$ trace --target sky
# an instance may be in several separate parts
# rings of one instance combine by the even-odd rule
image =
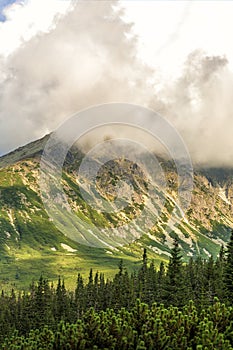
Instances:
[[[3,22],[7,19],[6,18],[3,11],[4,11],[5,8],[10,5],[14,3],[16,1],[14,0],[1,0],[0,3],[0,21]]]
[[[67,117],[82,109],[96,104],[110,102],[123,102],[134,103],[153,108],[174,124],[186,143],[194,162],[217,165],[233,165],[233,140],[232,136],[233,124],[232,106],[233,96],[233,47],[231,35],[233,31],[233,1],[120,1],[20,0],[12,1],[0,0],[0,154],[6,153],[57,128]]]

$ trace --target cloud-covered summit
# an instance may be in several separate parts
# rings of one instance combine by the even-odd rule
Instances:
[[[136,102],[140,104],[146,104],[149,99],[147,81],[149,77],[149,69],[136,60],[136,42],[134,38],[127,38],[130,33],[131,25],[125,23],[121,18],[121,9],[116,9],[116,1],[87,2],[79,1],[73,11],[57,23],[56,28],[45,34],[39,34],[23,45],[6,60],[1,62],[0,94],[0,119],[1,127],[0,150],[4,152],[54,129],[67,117],[81,109],[96,104],[116,101],[125,102]]]
[[[137,38],[132,34],[132,24],[125,23],[122,8],[116,0],[110,1],[81,1],[75,2],[73,10],[56,20],[51,30],[46,33],[40,32],[30,40],[23,44],[7,58],[0,58],[0,153],[4,153],[18,146],[40,137],[58,127],[66,118],[80,110],[98,104],[112,102],[123,102],[140,104],[154,109],[173,122],[183,137],[195,162],[214,164],[232,164],[233,154],[233,139],[231,135],[233,128],[232,105],[233,97],[233,76],[228,66],[226,56],[210,56],[199,50],[191,53],[185,62],[181,76],[173,82],[160,83],[160,88],[154,82],[158,73],[138,60]]]

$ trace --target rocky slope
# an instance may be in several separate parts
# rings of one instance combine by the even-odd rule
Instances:
[[[137,164],[125,159],[117,159],[107,162],[100,170],[94,184],[89,183],[87,178],[78,176],[78,168],[83,155],[76,147],[68,153],[64,167],[62,184],[72,210],[82,222],[77,228],[82,236],[90,243],[102,229],[111,229],[111,232],[121,232],[122,236],[116,245],[112,244],[114,239],[103,234],[104,245],[93,244],[83,245],[71,235],[64,235],[55,225],[46,212],[39,193],[40,158],[48,136],[42,139],[20,148],[0,159],[0,284],[15,285],[18,289],[42,273],[53,279],[60,275],[66,277],[67,284],[73,285],[78,271],[86,272],[90,267],[103,271],[109,276],[117,266],[120,258],[124,258],[130,269],[136,268],[141,258],[143,248],[147,247],[149,257],[154,259],[155,263],[168,259],[173,238],[178,237],[185,258],[200,255],[206,258],[211,255],[217,256],[221,244],[225,244],[229,238],[230,231],[233,226],[233,169],[219,169],[213,168],[195,170],[192,201],[184,219],[178,225],[165,229],[172,211],[177,209],[177,176],[172,165],[160,159],[160,164],[166,175],[166,191],[147,179]],[[90,190],[92,185],[111,210],[102,213],[99,207],[96,200],[94,208],[83,199],[82,192]],[[119,195],[124,199],[123,208],[116,210],[115,200]],[[67,229],[70,233],[74,228],[71,223],[66,222]],[[118,181],[123,181],[124,185],[119,193]],[[155,198],[148,191],[148,186],[152,186]],[[130,230],[126,230],[126,223],[131,224]],[[145,201],[150,199],[150,205],[146,206]],[[157,204],[158,193],[161,202]],[[162,211],[157,215],[158,208]]]

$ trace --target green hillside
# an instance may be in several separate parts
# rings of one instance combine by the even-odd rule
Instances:
[[[233,170],[208,172],[200,171],[195,172],[193,196],[191,205],[184,220],[177,227],[171,228],[169,234],[165,229],[171,213],[176,207],[176,175],[173,169],[165,161],[161,163],[166,172],[167,182],[169,186],[168,191],[161,194],[164,198],[164,206],[158,218],[152,208],[146,211],[146,218],[150,224],[147,228],[147,222],[139,221],[139,225],[132,226],[132,234],[136,236],[134,242],[129,244],[127,242],[115,248],[109,244],[106,248],[97,248],[79,244],[58,230],[48,216],[40,197],[38,181],[39,177],[40,157],[47,138],[46,137],[19,149],[0,159],[0,287],[9,288],[13,285],[17,288],[22,288],[30,283],[32,279],[37,279],[41,273],[52,280],[56,280],[59,275],[66,278],[67,287],[73,287],[78,271],[86,275],[91,267],[96,271],[102,271],[107,276],[112,276],[116,270],[120,259],[125,260],[127,266],[130,271],[137,269],[144,247],[147,247],[148,259],[153,259],[156,267],[162,261],[167,261],[169,257],[169,249],[172,244],[173,238],[177,237],[183,252],[184,259],[199,255],[206,258],[212,255],[216,257],[220,245],[228,241],[230,230],[233,226],[232,206],[233,191],[232,180]],[[90,238],[89,226],[93,226],[92,238],[96,228],[107,227],[113,229],[130,221],[139,215],[144,208],[143,198],[148,195],[146,191],[147,184],[143,174],[139,172],[130,173],[129,168],[133,165],[126,161],[109,163],[107,168],[103,170],[96,185],[113,208],[112,199],[115,195],[115,183],[120,177],[119,168],[129,176],[137,196],[121,211],[115,214],[103,213],[90,206],[82,197],[79,187],[85,186],[85,178],[82,184],[77,177],[77,170],[83,154],[75,148],[68,153],[63,172],[63,187],[73,211],[84,223],[79,229],[81,233]],[[72,230],[72,224],[67,221],[68,229]],[[221,182],[215,174],[221,174]],[[161,190],[155,187],[155,192]]]

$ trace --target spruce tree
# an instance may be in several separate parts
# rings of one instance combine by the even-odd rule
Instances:
[[[123,299],[124,301],[123,293],[124,289],[123,280],[124,269],[123,260],[121,259],[119,263],[119,268],[118,272],[115,276],[113,280],[112,287],[109,289],[111,289],[112,303],[112,307],[116,310],[123,306]]]
[[[77,282],[75,292],[75,303],[77,315],[77,318],[79,318],[83,315],[85,308],[86,304],[85,289],[84,282],[83,278],[80,273],[78,273]]]
[[[165,266],[163,260],[160,264],[160,267],[158,272],[157,273],[157,286],[156,301],[160,303],[161,303],[165,300],[163,298],[164,296],[164,292],[165,274]]]
[[[142,266],[139,272],[139,296],[142,301],[148,302],[147,287],[147,252],[146,248],[144,248],[142,264]]]
[[[58,282],[56,290],[55,303],[55,317],[56,321],[65,320],[66,320],[69,313],[69,305],[68,298],[65,286],[64,279],[61,281],[60,275],[58,281]]]
[[[214,282],[215,286],[216,294],[219,300],[222,301],[224,300],[224,286],[223,279],[225,263],[225,250],[223,245],[222,245],[217,259],[215,263],[215,275]]]
[[[87,306],[90,307],[94,307],[95,305],[96,298],[95,291],[94,283],[93,272],[92,268],[91,267],[89,274],[88,283],[86,287],[87,302]]]
[[[184,305],[185,288],[184,283],[182,267],[182,259],[181,250],[177,239],[174,239],[173,247],[171,250],[171,256],[170,258],[166,276],[165,291],[164,297],[165,297],[164,303],[167,305],[181,306]]]
[[[226,257],[226,261],[224,271],[224,278],[225,294],[228,301],[228,302],[232,304],[233,303],[232,299],[233,293],[233,231],[232,229],[230,240],[227,246]]]

